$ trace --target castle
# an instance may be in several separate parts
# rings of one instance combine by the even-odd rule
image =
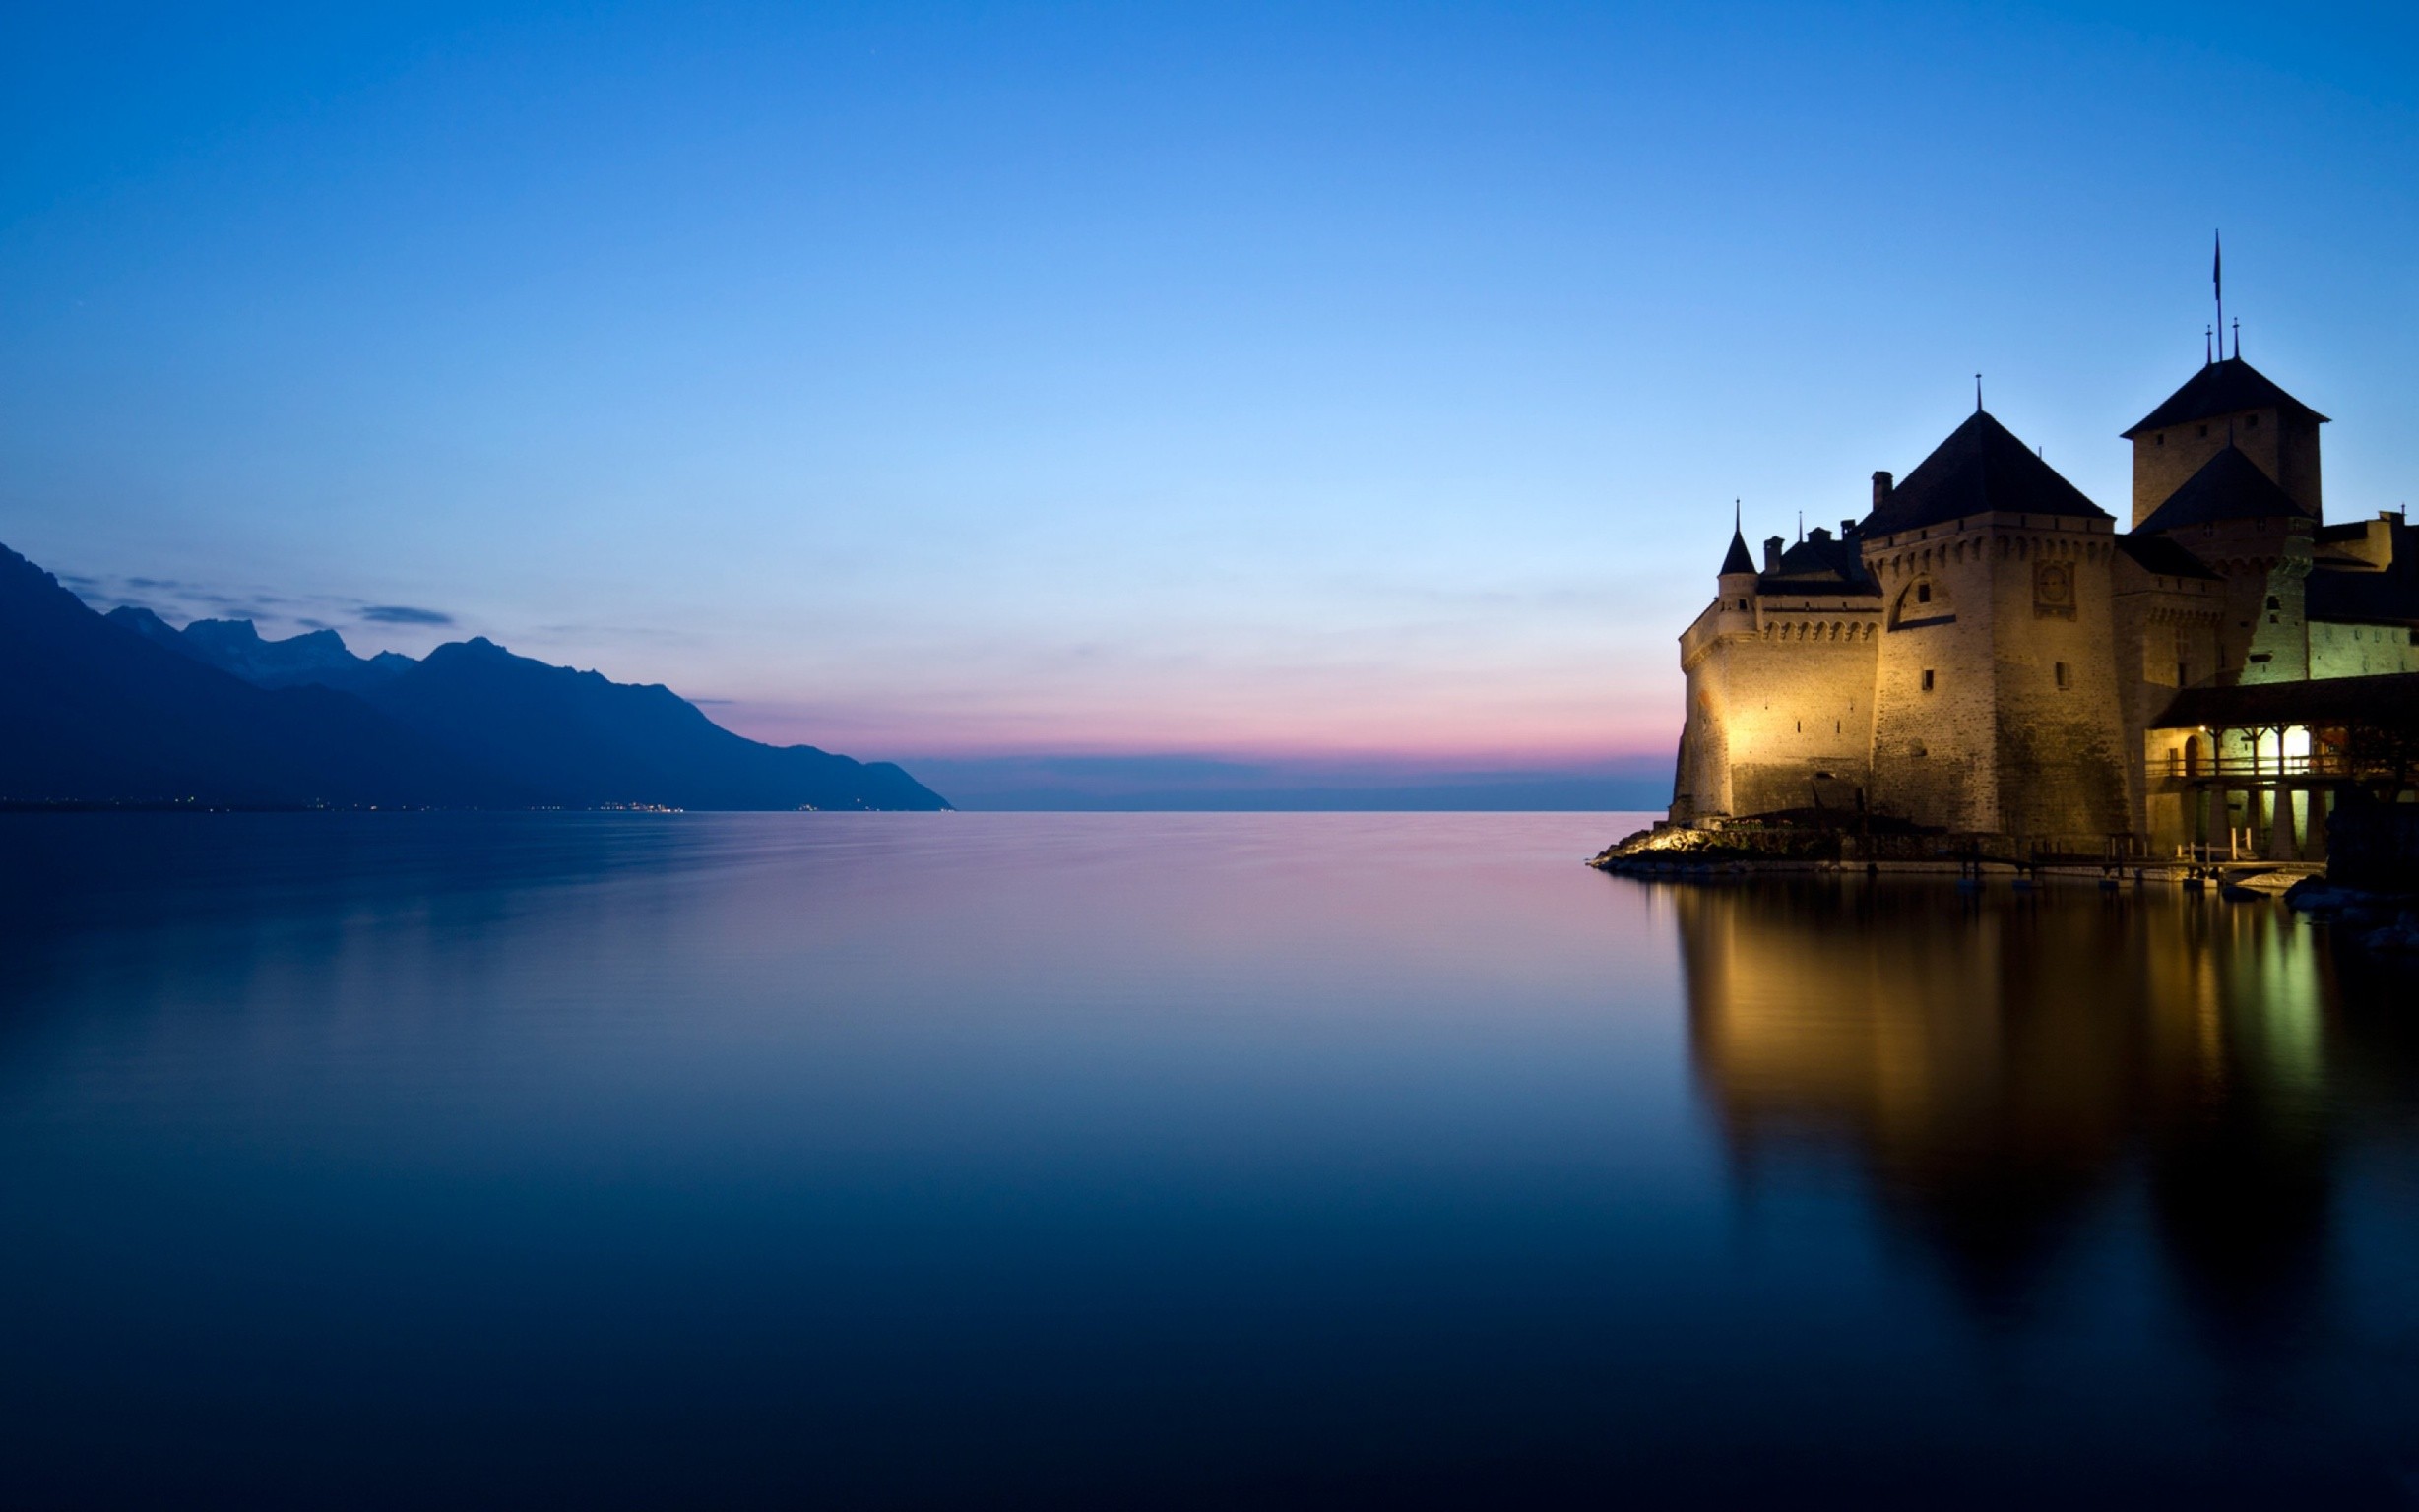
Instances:
[[[2124,434],[2133,449],[2130,529],[2089,499],[1980,407],[1903,479],[1875,472],[1870,513],[1788,545],[1774,536],[1756,560],[1736,525],[1713,600],[1680,638],[1687,697],[1670,820],[1680,826],[1880,817],[1951,836],[2072,853],[2172,853],[2173,847],[2224,845],[2282,858],[2320,855],[2333,788],[2354,770],[2364,715],[2419,698],[2419,540],[2399,512],[2332,526],[2322,518],[2321,415],[2242,359],[2237,340]]]

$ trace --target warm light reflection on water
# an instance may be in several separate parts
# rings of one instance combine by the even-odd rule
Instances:
[[[2397,1037],[2359,1042],[2329,1006],[2343,997],[2325,938],[2277,906],[2224,904],[2165,890],[2103,893],[2077,888],[1975,900],[1939,885],[1890,882],[1678,890],[1669,897],[1687,964],[1688,1007],[1696,1064],[1742,1178],[1795,1146],[1842,1157],[1867,1173],[1883,1208],[1934,1246],[1980,1307],[2027,1304],[2063,1242],[2118,1185],[2141,1175],[2164,1253],[2202,1320],[2224,1330],[2307,1312],[2321,1296],[2335,1163],[2333,1062],[2346,1053],[2379,1057],[2371,1071],[2396,1076]]]
[[[2273,905],[2082,888],[1966,898],[1942,886],[1856,881],[1666,886],[1596,875],[1577,860],[1629,824],[1572,815],[17,817],[0,826],[0,1503],[1384,1506],[1764,1503],[2402,1505],[2419,1481],[2419,1051],[2410,976],[2348,953]]]

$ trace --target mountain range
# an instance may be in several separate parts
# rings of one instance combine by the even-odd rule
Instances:
[[[560,808],[642,806],[695,809],[945,809],[948,802],[891,763],[863,763],[809,746],[771,747],[723,728],[663,685],[632,685],[516,656],[483,638],[442,645],[418,661],[391,653],[361,659],[332,629],[266,641],[248,620],[198,620],[180,629],[141,606],[96,613],[40,567],[0,545],[0,805],[191,804],[196,806]]]

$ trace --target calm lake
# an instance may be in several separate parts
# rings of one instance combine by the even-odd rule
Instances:
[[[2410,1505],[2419,1500],[2419,973],[2382,968],[2271,904],[2066,887],[1967,898],[1935,883],[1643,884],[1580,865],[1634,815],[0,816],[0,1504],[44,1505],[1517,1506],[1686,1505]]]

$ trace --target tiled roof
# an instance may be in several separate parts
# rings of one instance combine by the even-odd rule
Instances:
[[[1733,539],[1718,575],[1726,576],[1737,573],[1752,573],[1756,571],[1754,561],[1740,531],[1735,528]]]
[[[2237,728],[2366,723],[2419,713],[2419,673],[2389,674],[2188,688],[2179,692],[2161,715],[2151,722],[2150,728]]]
[[[2136,534],[2170,532],[2190,526],[2224,521],[2299,515],[2304,513],[2264,472],[2242,451],[2230,444],[2209,460],[2137,527]]]
[[[1772,570],[1758,579],[1759,594],[1878,595],[1880,589],[1865,568],[1855,540],[1834,537],[1825,530],[1816,530],[1808,538],[1788,548]]]
[[[2219,575],[2208,568],[2182,545],[2163,536],[2148,536],[2137,533],[2118,537],[2116,544],[2119,549],[2144,570],[2158,576],[2217,581]]]
[[[2238,356],[2207,363],[2156,409],[2122,435],[2130,439],[2142,432],[2259,409],[2274,409],[2321,424],[2328,419],[2298,401]]]
[[[1979,410],[1947,437],[1878,506],[1859,529],[1863,536],[1886,535],[1989,512],[2107,519],[2111,518],[1991,415]]]
[[[2388,566],[2382,571],[2338,568],[2321,562],[2306,581],[2305,615],[2310,620],[2351,623],[2419,624],[2419,531],[2399,521],[2389,526],[2392,555]]]

